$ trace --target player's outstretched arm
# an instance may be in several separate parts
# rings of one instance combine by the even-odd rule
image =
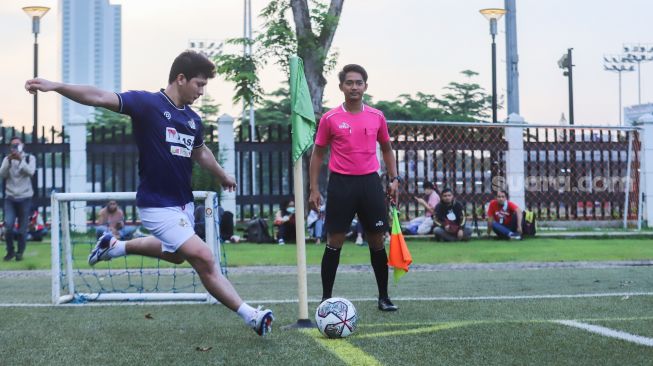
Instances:
[[[25,88],[29,93],[34,94],[39,91],[44,92],[54,91],[69,99],[81,104],[97,107],[103,107],[118,113],[120,105],[118,96],[112,92],[105,91],[95,87],[86,85],[75,85],[55,82],[40,78],[27,80],[25,84]]]
[[[207,170],[218,179],[223,188],[229,191],[235,190],[237,185],[235,179],[226,173],[222,167],[218,163],[210,149],[205,145],[201,145],[203,146],[193,149],[191,158],[199,164],[202,168]]]

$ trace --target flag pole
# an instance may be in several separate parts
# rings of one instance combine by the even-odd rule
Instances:
[[[305,231],[304,206],[303,183],[303,173],[302,160],[301,158],[294,162],[294,166],[293,170],[294,178],[293,182],[294,186],[295,218],[296,240],[297,273],[298,289],[298,298],[299,314],[297,322],[283,327],[281,329],[288,329],[311,328],[315,326],[309,318],[308,311],[307,269],[306,258]]]
[[[297,215],[295,216],[296,224],[296,247],[298,282],[299,317],[297,322],[296,327],[301,328],[313,326],[308,314],[308,301],[307,278],[306,250],[305,237],[304,201],[303,167],[301,158],[294,162],[294,197]]]
[[[305,232],[304,201],[303,166],[302,156],[312,144],[315,127],[314,114],[307,83],[305,79],[302,59],[296,56],[292,56],[289,61],[290,75],[291,114],[292,134],[292,153],[294,180],[293,179],[295,210],[296,248],[299,316],[296,323],[283,327],[287,329],[310,328],[314,326],[309,318],[308,309],[308,301]]]

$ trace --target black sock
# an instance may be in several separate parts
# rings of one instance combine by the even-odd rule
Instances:
[[[323,292],[323,299],[331,298],[337,270],[339,263],[341,249],[339,247],[338,249],[330,247],[326,245],[322,260],[321,267],[321,273]]]
[[[388,260],[386,251],[384,246],[381,250],[375,250],[370,247],[369,249],[370,251],[371,264],[373,268],[376,280],[380,298],[384,298],[388,297],[388,266],[387,262]]]

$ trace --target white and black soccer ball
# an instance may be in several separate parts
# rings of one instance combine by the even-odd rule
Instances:
[[[357,329],[358,316],[355,307],[349,300],[342,298],[334,297],[323,301],[317,308],[315,318],[319,331],[325,336],[329,338],[343,338],[352,334]]]

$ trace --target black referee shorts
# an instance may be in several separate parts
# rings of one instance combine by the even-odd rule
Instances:
[[[357,176],[353,175],[345,175],[331,172],[328,184],[325,222],[327,234],[348,233],[353,219],[357,213],[360,222],[366,232],[385,232],[388,228],[388,218],[384,192],[380,177],[377,173]]]

